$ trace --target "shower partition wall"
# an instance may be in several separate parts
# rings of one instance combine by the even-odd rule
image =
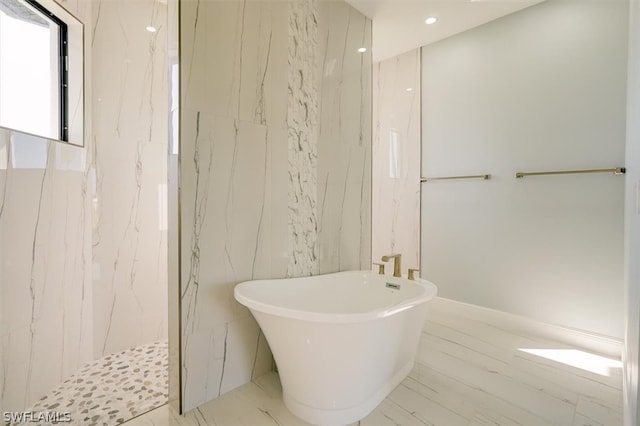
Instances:
[[[234,284],[250,279],[306,275],[370,267],[371,85],[371,21],[343,1],[205,1],[185,0],[180,2],[180,214],[179,223],[181,322],[181,364],[183,409],[189,410],[271,369],[271,357],[266,341],[247,309],[233,301]]]

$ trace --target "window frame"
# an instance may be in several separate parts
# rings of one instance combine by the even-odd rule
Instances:
[[[68,28],[67,23],[37,1],[35,0],[19,0],[34,8],[38,12],[58,26],[58,79],[59,133],[58,137],[62,141],[69,142],[69,116],[68,109],[69,97],[68,88],[69,84],[68,49]]]
[[[38,136],[57,142],[82,147],[86,147],[86,108],[85,85],[86,81],[85,68],[85,56],[86,52],[85,39],[85,27],[82,21],[56,0],[21,0],[20,3],[48,22],[53,35],[58,36],[57,31],[51,25],[56,23],[57,29],[64,28],[67,33],[60,36],[57,42],[51,42],[51,51],[61,42],[61,49],[57,52],[59,60],[52,56],[48,66],[59,74],[55,80],[51,79],[51,89],[59,92],[57,96],[51,98],[52,108],[59,108],[60,98],[65,103],[57,113],[52,111],[51,117],[57,128],[52,132],[38,134]],[[36,134],[24,127],[18,128],[6,123],[0,125],[0,129],[7,129],[36,136]],[[33,3],[39,4],[40,8],[34,9]],[[55,17],[57,21],[52,21],[50,17]],[[46,12],[42,13],[43,8]]]

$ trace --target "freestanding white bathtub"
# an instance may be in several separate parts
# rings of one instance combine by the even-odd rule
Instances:
[[[408,375],[412,367],[426,313],[426,303],[436,295],[438,289],[431,282],[418,279],[414,281],[365,271],[350,271],[303,278],[249,281],[238,284],[235,288],[235,298],[252,312],[270,345],[279,371],[285,405],[297,416],[315,425],[342,425],[356,421],[366,416]]]

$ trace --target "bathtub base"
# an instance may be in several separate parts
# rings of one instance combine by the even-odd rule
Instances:
[[[283,397],[285,405],[290,411],[298,417],[314,425],[323,426],[342,426],[359,421],[375,409],[391,392],[397,386],[406,378],[412,369],[414,364],[412,360],[399,369],[395,375],[368,399],[364,401],[360,404],[346,409],[334,410],[316,408],[300,403],[283,388]]]

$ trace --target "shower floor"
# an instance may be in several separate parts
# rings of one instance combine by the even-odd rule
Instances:
[[[34,412],[49,412],[70,413],[72,425],[103,426],[117,425],[166,403],[168,399],[168,347],[166,341],[160,341],[104,357],[84,367],[35,404],[29,411]]]

